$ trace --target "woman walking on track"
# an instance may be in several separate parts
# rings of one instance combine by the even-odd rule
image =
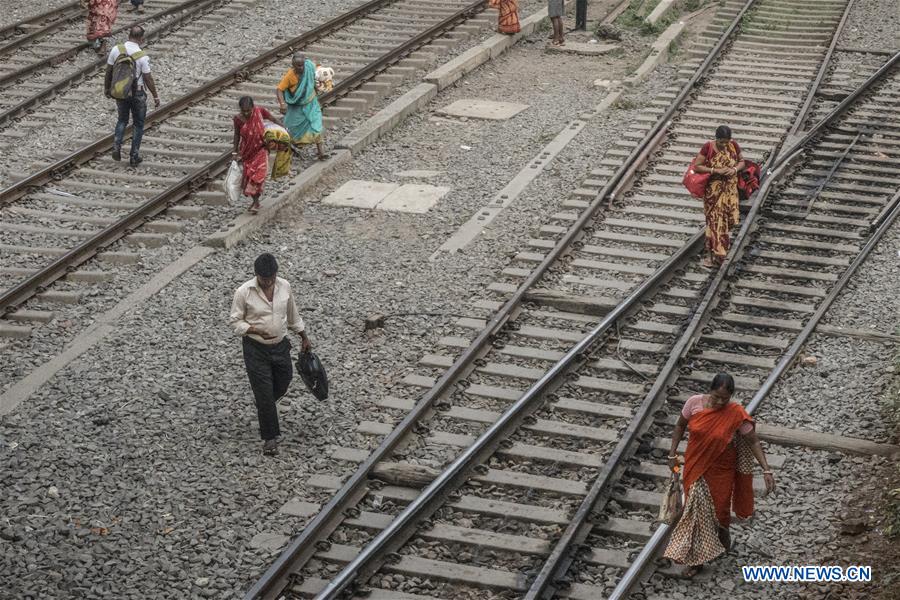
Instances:
[[[711,173],[704,197],[705,228],[707,256],[703,260],[704,267],[712,267],[723,262],[730,246],[730,228],[739,223],[738,173],[745,168],[739,145],[733,141],[731,129],[723,125],[716,128],[715,141],[705,142],[694,162],[694,170],[698,173]]]
[[[488,0],[488,5],[492,8],[499,9],[498,24],[498,32],[505,34],[515,34],[521,31],[518,10],[518,0]]]
[[[316,66],[301,53],[295,53],[292,59],[292,65],[277,86],[276,95],[281,111],[285,116],[285,125],[289,132],[295,145],[316,144],[319,160],[325,160],[327,156],[324,151],[322,136],[323,125],[322,112],[317,96],[315,76]]]
[[[99,53],[104,53],[106,49],[104,42],[110,35],[112,27],[115,22],[117,15],[119,0],[82,0],[82,5],[88,10],[87,29],[87,40],[92,43],[93,49]]]
[[[747,518],[753,514],[752,467],[754,458],[762,466],[767,494],[774,490],[775,482],[755,431],[753,420],[741,405],[730,401],[735,387],[734,379],[726,373],[718,373],[712,381],[709,394],[691,396],[685,404],[674,429],[669,457],[670,469],[677,466],[677,450],[686,428],[690,434],[685,455],[683,478],[686,500],[683,514],[674,529],[664,556],[687,566],[684,575],[691,578],[702,569],[703,565],[729,550],[731,546],[729,528],[732,509],[738,517]]]
[[[253,201],[248,210],[252,214],[257,214],[259,207],[259,200],[268,171],[268,151],[264,140],[265,130],[263,119],[282,124],[280,120],[275,117],[266,109],[262,107],[255,107],[252,97],[244,96],[239,99],[240,113],[233,118],[234,130],[234,148],[233,157],[242,163],[242,176],[241,187],[243,195],[251,197]]]

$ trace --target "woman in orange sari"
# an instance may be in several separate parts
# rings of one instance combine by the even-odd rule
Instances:
[[[755,432],[753,420],[741,405],[730,401],[735,388],[734,379],[726,373],[718,373],[713,379],[709,394],[695,395],[688,399],[674,429],[669,457],[670,468],[674,469],[677,463],[677,451],[686,427],[690,434],[686,451],[683,475],[684,490],[687,498],[682,516],[675,526],[664,556],[687,566],[684,575],[691,578],[702,569],[703,565],[729,550],[731,546],[729,528],[732,510],[739,518],[748,518],[753,512],[752,464],[754,457],[763,469],[767,495],[775,488],[775,481]]]
[[[488,6],[499,10],[498,23],[498,32],[506,34],[515,34],[521,31],[518,10],[518,0],[488,0]]]
[[[712,268],[723,261],[730,246],[730,228],[739,223],[739,202],[737,173],[745,168],[739,145],[733,141],[731,129],[724,125],[717,128],[714,142],[709,141],[704,144],[694,162],[694,170],[699,173],[711,173],[704,198],[705,228],[707,256],[703,259],[703,266]]]

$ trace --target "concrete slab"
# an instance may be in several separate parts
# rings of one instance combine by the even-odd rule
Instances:
[[[645,22],[650,25],[655,25],[675,6],[675,0],[660,0],[652,12],[645,18]]]
[[[393,173],[395,176],[403,178],[431,178],[443,174],[444,171],[417,169],[407,170]]]
[[[436,112],[453,116],[492,120],[507,120],[529,107],[528,105],[516,103],[501,102],[479,99],[462,99],[440,109]]]
[[[611,44],[576,42],[568,42],[563,46],[548,45],[547,50],[551,52],[574,54],[588,56],[598,56],[609,52],[618,48],[618,44]]]
[[[423,184],[405,184],[392,192],[379,203],[376,208],[380,210],[424,214],[450,191],[449,187],[427,185]]]
[[[255,535],[249,542],[249,548],[273,551],[278,551],[286,544],[289,538],[283,535],[263,532]]]
[[[400,188],[400,184],[357,180],[349,180],[323,200],[323,204],[338,206],[373,209],[390,194]]]

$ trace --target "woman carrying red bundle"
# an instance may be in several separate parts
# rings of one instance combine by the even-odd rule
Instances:
[[[707,255],[702,262],[705,267],[712,267],[722,263],[729,249],[731,228],[739,223],[738,173],[746,167],[739,145],[733,141],[731,129],[724,125],[718,127],[715,134],[715,141],[706,141],[693,163],[693,169],[698,173],[710,173],[704,197],[704,211],[706,222],[706,245]]]

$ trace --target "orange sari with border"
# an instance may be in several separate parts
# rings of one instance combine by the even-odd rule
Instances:
[[[518,12],[518,0],[488,0],[488,6],[499,10],[498,22],[498,32],[506,34],[512,34],[519,33],[521,30]]]
[[[729,527],[732,510],[738,517],[746,518],[752,515],[754,507],[752,473],[743,473],[738,467],[738,454],[736,446],[732,443],[741,424],[746,421],[753,422],[752,418],[741,405],[731,402],[721,409],[706,409],[696,414],[688,421],[689,441],[686,449],[683,476],[685,494],[689,493],[691,487],[701,476],[705,479],[715,506],[717,519],[722,527]]]

